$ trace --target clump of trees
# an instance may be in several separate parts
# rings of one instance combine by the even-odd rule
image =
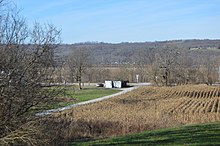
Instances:
[[[38,23],[35,23],[33,29],[29,28],[24,18],[19,13],[17,9],[9,2],[5,0],[1,0],[0,3],[0,92],[0,145],[35,145],[37,142],[34,138],[38,129],[26,124],[31,118],[33,114],[30,113],[31,108],[42,102],[46,102],[52,98],[56,93],[52,92],[51,89],[44,87],[51,82],[54,69],[56,65],[56,60],[54,57],[54,50],[60,42],[60,35],[61,31],[51,24],[42,25]],[[31,45],[23,45],[25,44],[33,44]]]

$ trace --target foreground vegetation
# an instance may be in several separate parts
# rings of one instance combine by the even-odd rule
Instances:
[[[199,146],[204,145],[202,146],[208,145],[206,146],[215,145],[220,145],[220,124],[219,122],[217,123],[203,124],[186,126],[175,128],[170,128],[144,132],[142,133],[133,134],[121,137],[114,138],[105,140],[99,140],[88,142],[77,142],[71,144],[73,145],[91,145],[95,146],[102,145],[176,145],[195,145]]]
[[[0,145],[34,145],[35,141],[33,137],[38,129],[27,126],[30,121],[34,116],[34,114],[30,114],[30,109],[42,102],[46,103],[56,96],[56,92],[50,92],[49,88],[44,88],[40,83],[49,84],[52,82],[52,76],[54,75],[57,62],[55,55],[55,48],[60,44],[61,38],[60,39],[61,30],[51,24],[41,24],[36,22],[30,27],[24,17],[20,15],[20,10],[11,0],[0,0],[0,92]],[[28,46],[23,44],[32,44],[32,48]]]
[[[75,108],[43,117],[37,117],[27,124],[22,127],[22,131],[32,132],[30,137],[35,140],[35,144],[46,145],[65,145],[70,143],[75,144],[82,144],[78,141],[90,141],[96,139],[102,139],[128,135],[134,133],[138,133],[146,131],[162,129],[158,131],[151,132],[147,132],[140,134],[126,137],[122,137],[119,139],[113,139],[105,143],[108,143],[124,144],[141,143],[142,142],[147,143],[168,145],[172,143],[182,145],[192,141],[188,144],[197,145],[196,141],[200,142],[202,139],[197,138],[197,136],[207,136],[207,146],[213,140],[213,144],[218,142],[217,138],[219,138],[219,130],[218,126],[213,125],[203,125],[201,128],[196,126],[192,127],[177,128],[173,130],[169,129],[163,130],[163,128],[179,127],[184,125],[215,122],[220,120],[220,86],[194,85],[184,85],[186,86],[164,87],[154,87],[150,86],[142,87],[122,95],[103,101],[91,104],[75,107]],[[140,138],[135,139],[136,136],[140,136]],[[103,141],[97,143],[105,144]],[[179,140],[180,136],[184,140]],[[182,132],[182,136],[178,134]],[[131,140],[126,142],[129,138]],[[121,139],[123,142],[120,143]],[[213,139],[211,140],[211,135]]]

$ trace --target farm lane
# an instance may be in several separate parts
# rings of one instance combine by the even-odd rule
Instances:
[[[35,114],[37,115],[35,116],[44,116],[49,115],[53,113],[59,112],[73,108],[77,106],[79,106],[93,103],[101,101],[107,99],[117,96],[124,94],[138,88],[142,86],[148,86],[152,84],[150,83],[134,83],[136,84],[132,84],[132,87],[126,88],[121,88],[119,89],[123,91],[114,94],[102,97],[96,99],[90,100],[87,101],[74,104],[68,106],[55,109],[47,110],[43,112]]]

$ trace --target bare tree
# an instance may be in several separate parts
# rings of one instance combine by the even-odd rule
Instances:
[[[9,6],[7,3],[6,8],[1,8],[5,10],[0,16],[0,85],[0,131],[0,143],[4,143],[5,139],[12,135],[22,124],[26,123],[31,116],[30,109],[41,102],[46,102],[52,98],[53,94],[49,89],[42,86],[42,83],[50,83],[54,65],[53,51],[56,46],[59,42],[60,30],[56,30],[58,29],[52,25],[45,25],[44,27],[36,23],[34,26],[33,31],[29,31],[24,18],[21,17],[16,9],[10,9],[6,11]],[[24,45],[24,42],[28,42],[30,39],[32,45]],[[0,1],[1,4],[5,1]],[[4,7],[5,5],[0,5]],[[22,138],[22,134],[21,137],[16,138]]]
[[[219,58],[212,55],[208,52],[205,53],[207,54],[202,55],[202,58],[201,56],[200,61],[199,70],[202,75],[202,82],[208,84],[206,85],[211,85],[216,82],[218,81],[218,64],[217,59]]]
[[[176,76],[176,70],[179,70],[176,68],[180,67],[180,63],[179,60],[181,52],[178,48],[171,44],[159,49],[154,50],[154,51],[150,60],[151,60],[151,64],[150,69],[148,72],[150,74],[151,78],[157,85],[161,84],[167,86],[171,85],[172,83],[176,83],[176,79],[173,78]]]
[[[89,57],[89,53],[88,50],[81,48],[78,48],[74,49],[72,53],[68,58],[68,59],[67,63],[69,68],[70,74],[72,78],[73,79],[77,81],[79,85],[79,88],[81,91],[82,87],[82,77],[86,70],[90,65]]]

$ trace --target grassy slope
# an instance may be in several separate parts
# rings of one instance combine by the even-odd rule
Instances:
[[[91,142],[79,143],[73,143],[73,145],[176,145],[195,145],[199,146],[204,145],[220,145],[220,122],[216,123],[206,124],[195,125],[185,126],[176,128],[168,129],[163,129],[145,132],[143,133],[134,134],[122,137],[119,137],[111,139],[103,140],[99,140]]]

